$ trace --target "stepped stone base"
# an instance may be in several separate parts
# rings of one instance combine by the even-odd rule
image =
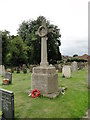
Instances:
[[[31,75],[31,90],[37,89],[40,90],[41,95],[48,97],[51,96],[51,97],[55,96],[55,98],[58,94],[58,73],[57,75],[55,67],[51,66],[45,67],[38,66],[40,67],[35,67],[34,66],[33,71]]]

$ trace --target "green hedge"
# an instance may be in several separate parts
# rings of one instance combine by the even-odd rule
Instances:
[[[81,62],[86,62],[88,61],[83,59],[77,58],[70,58],[72,59],[68,59],[67,62],[74,62],[72,61]]]

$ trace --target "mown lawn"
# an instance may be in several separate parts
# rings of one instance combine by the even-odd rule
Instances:
[[[8,90],[14,91],[15,107],[15,117],[18,118],[82,118],[85,114],[88,108],[88,92],[86,79],[87,77],[87,71],[85,68],[84,70],[80,70],[76,73],[72,73],[72,74],[71,78],[67,79],[66,78],[62,78],[62,74],[60,73],[58,73],[59,81],[59,87],[63,86],[67,87],[67,89],[65,93],[65,95],[60,94],[57,98],[53,99],[46,98],[41,96],[41,97],[32,99],[34,98],[29,97],[27,92],[24,92],[30,89],[31,81],[30,82],[31,76],[31,75],[28,70],[28,72],[27,74],[23,74],[22,72],[19,74],[18,74],[14,72],[13,75],[13,81],[12,85],[5,86],[0,84],[0,88],[1,87]]]

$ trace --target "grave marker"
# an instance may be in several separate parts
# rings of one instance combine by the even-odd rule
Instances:
[[[4,120],[11,119],[9,120],[14,120],[14,96],[13,92],[2,89],[0,89],[0,103],[2,104],[2,108],[1,108],[3,115],[2,116]]]
[[[20,73],[20,69],[21,68],[17,67],[17,73]]]
[[[56,97],[59,93],[58,88],[58,73],[57,75],[56,70],[54,66],[49,66],[47,59],[47,40],[48,40],[47,36],[48,32],[50,32],[49,28],[48,30],[46,26],[46,22],[44,19],[42,22],[42,25],[41,25],[36,33],[37,34],[41,37],[41,61],[40,66],[36,67],[33,68],[33,71],[31,75],[31,90],[37,89],[40,90],[40,94],[44,96],[52,98]]]
[[[10,83],[9,81],[10,85],[12,82],[12,73],[8,72],[5,74],[5,78],[8,79],[9,79]]]
[[[78,71],[78,67],[77,62],[73,61],[75,62],[72,62],[71,66],[72,72],[77,72]]]
[[[4,65],[0,65],[0,75],[5,76],[5,69]]]
[[[62,75],[66,77],[66,78],[70,78],[71,76],[71,67],[68,65],[64,65],[62,71]]]

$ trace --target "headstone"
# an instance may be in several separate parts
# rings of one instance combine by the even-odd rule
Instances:
[[[24,75],[25,74],[27,73],[27,69],[25,68],[23,71]]]
[[[72,62],[71,66],[72,72],[77,72],[78,71],[78,67],[77,62],[73,61],[75,62]]]
[[[81,70],[84,68],[85,68],[85,63],[81,62],[79,62],[78,65],[78,69]]]
[[[13,92],[5,90],[0,88],[0,98],[1,108],[2,106],[1,110],[3,114],[2,117],[3,120],[8,120],[6,119],[10,120],[8,119],[13,120],[14,120],[14,96]]]
[[[24,74],[28,73],[27,72],[26,64],[23,64],[22,69]]]
[[[39,66],[37,65],[30,65],[29,71],[32,73],[33,72],[33,68]]]
[[[32,74],[33,65],[30,65],[29,70]]]
[[[17,73],[20,73],[20,69],[21,68],[17,67]]]
[[[71,76],[71,67],[68,65],[64,65],[62,71],[62,75],[66,77],[66,78],[70,78]]]
[[[58,64],[53,65],[55,66],[56,70],[58,70]]]
[[[62,73],[60,72],[62,72],[62,67],[58,67],[58,72]]]
[[[22,70],[24,70],[26,68],[26,64],[23,64],[22,66]]]
[[[9,79],[10,83],[9,81],[10,85],[12,82],[12,73],[8,72],[5,74],[5,78]]]
[[[44,21],[42,21],[42,25],[41,25],[36,33],[37,34],[41,37],[41,61],[40,66],[36,67],[33,68],[33,71],[31,75],[31,90],[37,89],[40,90],[40,94],[44,96],[53,98],[57,96],[59,94],[58,89],[58,73],[57,75],[56,70],[54,66],[49,66],[47,59],[47,39],[48,41],[47,35],[49,31],[46,26],[46,22]]]
[[[4,65],[0,65],[0,75],[5,76],[5,69]]]

